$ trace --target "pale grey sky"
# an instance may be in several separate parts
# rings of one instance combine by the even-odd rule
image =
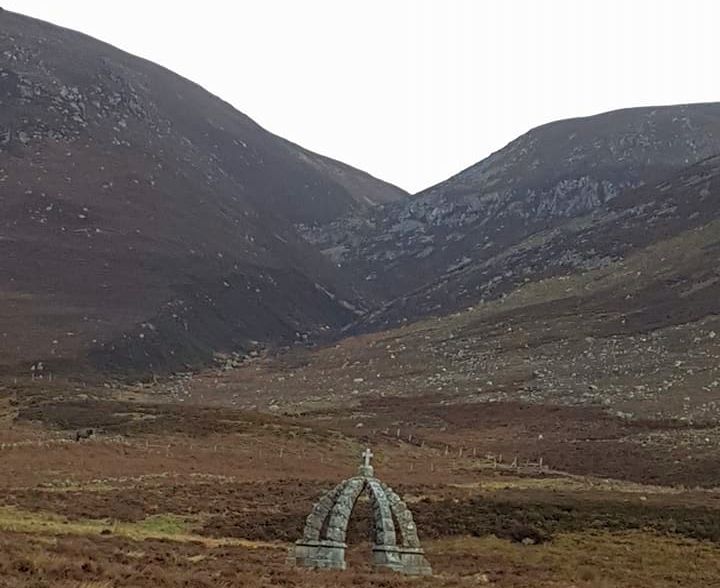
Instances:
[[[159,63],[203,85],[270,130],[315,151],[342,160],[411,191],[423,189],[475,163],[533,126],[554,120],[632,106],[720,100],[720,78],[718,74],[720,2],[714,0],[196,0],[103,2],[96,0],[0,0],[6,9],[27,14],[81,31]]]

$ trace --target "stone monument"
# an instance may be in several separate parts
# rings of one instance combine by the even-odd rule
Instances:
[[[410,575],[429,575],[433,572],[421,548],[412,514],[400,497],[389,487],[374,477],[374,470],[370,462],[374,454],[367,449],[362,454],[363,460],[357,475],[342,482],[321,497],[306,520],[303,536],[290,551],[290,560],[294,565],[311,568],[345,569],[346,534],[349,521],[356,502],[364,490],[372,503],[374,531],[374,545],[372,549],[373,565],[379,568],[387,568]]]

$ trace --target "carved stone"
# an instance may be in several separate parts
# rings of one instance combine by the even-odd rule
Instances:
[[[351,514],[360,495],[365,490],[372,504],[374,530],[373,563],[376,567],[387,568],[410,575],[430,575],[432,570],[421,547],[412,514],[400,497],[390,488],[374,477],[374,471],[370,463],[372,452],[368,449],[363,454],[363,464],[359,467],[357,476],[347,479],[321,497],[306,520],[303,536],[290,551],[289,560],[296,566],[325,569],[345,569],[346,534]]]

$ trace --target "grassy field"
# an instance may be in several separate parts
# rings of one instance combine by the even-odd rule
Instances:
[[[119,389],[89,389],[58,382],[17,387],[3,397],[4,425],[0,439],[0,587],[268,586],[443,587],[480,586],[550,588],[720,586],[720,494],[712,485],[713,470],[691,487],[673,483],[666,469],[671,464],[667,456],[639,463],[658,448],[648,445],[646,454],[620,451],[635,435],[649,436],[674,424],[627,424],[585,409],[493,403],[461,405],[420,397],[410,401],[365,398],[351,409],[255,413],[229,406],[164,403],[165,397]],[[363,446],[374,447],[377,474],[401,492],[413,511],[427,555],[435,571],[433,578],[408,578],[374,571],[369,564],[369,503],[359,501],[349,531],[348,571],[323,573],[287,567],[286,550],[300,535],[304,519],[318,495],[354,472]],[[538,430],[542,430],[550,467],[537,467]],[[76,443],[72,433],[80,427],[96,427],[97,436]],[[674,464],[678,477],[694,470],[692,464]],[[599,476],[588,470],[603,468],[614,476]],[[502,447],[509,457],[498,460]]]

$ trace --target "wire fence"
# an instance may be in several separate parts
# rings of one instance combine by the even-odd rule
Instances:
[[[154,438],[130,438],[126,436],[97,434],[77,440],[74,434],[61,437],[25,440],[0,443],[0,452],[31,448],[46,449],[57,447],[85,446],[89,444],[111,448],[120,446],[140,452],[145,452],[171,457],[180,457],[190,452],[221,454],[229,459],[242,457],[246,459],[270,462],[281,461],[313,462],[323,464],[345,464],[335,449],[327,444],[304,442],[299,450],[279,441],[259,438],[239,439],[231,445],[204,440],[175,440],[167,442]],[[542,457],[533,459],[515,455],[508,457],[501,454],[483,452],[480,448],[437,443],[429,444],[412,433],[406,436],[394,434],[394,441],[411,449],[422,448],[422,452],[397,456],[391,453],[379,451],[377,465],[412,472],[437,472],[464,469],[488,469],[526,474],[555,473]],[[375,437],[375,446],[380,442],[388,442],[386,431],[374,431],[367,439]]]

